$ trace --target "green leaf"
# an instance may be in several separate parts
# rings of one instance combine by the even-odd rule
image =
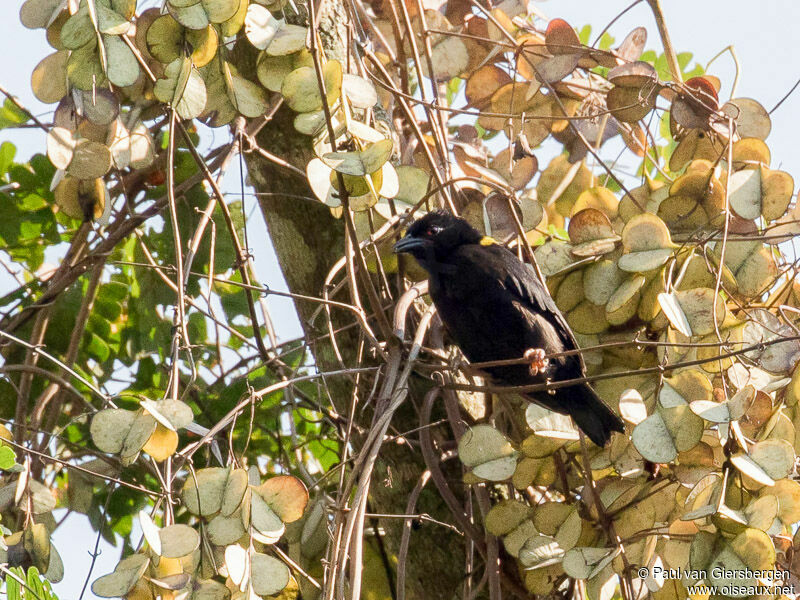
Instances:
[[[8,576],[6,579],[6,595],[8,600],[21,600],[21,594],[19,581],[16,577]],[[22,574],[22,569],[15,567],[9,570],[10,572],[20,578]]]
[[[97,299],[95,300],[94,309],[95,312],[109,321],[113,322],[117,320],[121,314],[123,309],[122,305],[118,302],[107,297],[104,297],[99,294]]]
[[[0,447],[0,469],[4,470],[8,470],[12,468],[16,463],[16,457],[15,453],[12,448],[4,445]]]
[[[599,42],[598,47],[603,50],[609,50],[613,45],[616,39],[607,32],[604,33]]]
[[[378,171],[389,158],[393,149],[393,143],[391,139],[384,139],[369,145],[364,151],[342,152],[330,152],[322,156],[323,162],[333,169],[344,174],[356,176],[364,176]]]
[[[203,80],[189,58],[185,57],[176,59],[165,68],[164,77],[157,80],[154,89],[155,96],[163,102],[171,104],[182,119],[189,119],[199,116],[202,112],[206,103],[206,88]]]
[[[579,38],[581,43],[588,46],[591,35],[592,27],[587,24],[582,27],[578,33]]]
[[[30,118],[27,113],[18,108],[11,100],[6,99],[0,109],[0,129],[2,129],[16,126],[27,122]],[[7,143],[6,141],[3,145]]]
[[[87,332],[86,341],[87,339],[86,348],[86,352],[93,358],[102,363],[108,359],[111,353],[109,346],[104,340],[94,333],[90,332]]]
[[[13,160],[16,154],[16,146],[10,142],[7,141],[0,144],[0,176],[5,174],[13,163]]]

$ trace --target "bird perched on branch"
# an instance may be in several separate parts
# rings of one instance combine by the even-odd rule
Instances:
[[[394,252],[412,254],[429,275],[430,294],[447,330],[471,363],[527,358],[528,363],[489,367],[485,369],[494,380],[505,385],[517,386],[579,378],[585,374],[584,361],[579,353],[564,356],[546,357],[577,348],[575,339],[564,317],[530,266],[522,262],[508,249],[478,232],[464,220],[443,211],[429,213],[412,224],[403,238],[394,245]],[[602,447],[608,442],[613,431],[623,432],[623,422],[596,394],[586,382],[523,396],[555,412],[569,415],[594,443]]]

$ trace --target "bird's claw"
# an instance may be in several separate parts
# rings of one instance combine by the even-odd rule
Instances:
[[[530,348],[524,352],[524,358],[529,361],[529,370],[531,375],[535,376],[546,370],[549,364],[549,360],[546,358],[546,354],[544,350],[540,348]]]

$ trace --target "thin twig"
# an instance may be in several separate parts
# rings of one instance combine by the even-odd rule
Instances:
[[[660,0],[647,0],[648,4],[652,10],[659,32],[667,61],[674,81],[678,83],[683,83],[683,78],[682,73],[675,50],[670,39],[669,32],[664,19],[663,12],[661,7]]]

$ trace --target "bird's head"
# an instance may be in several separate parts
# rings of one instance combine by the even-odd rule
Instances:
[[[394,245],[394,253],[411,253],[426,270],[430,271],[438,263],[444,263],[451,252],[463,245],[480,243],[484,237],[465,220],[444,211],[434,211],[420,218],[411,224],[406,235]]]

